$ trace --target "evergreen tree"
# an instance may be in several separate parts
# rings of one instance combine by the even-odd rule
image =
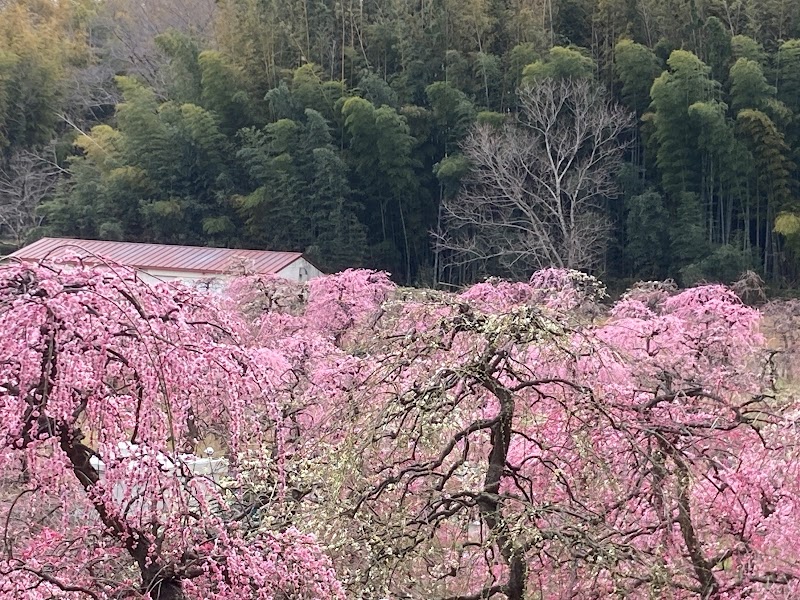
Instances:
[[[594,61],[577,50],[573,48],[554,46],[544,58],[525,67],[523,71],[523,83],[530,83],[546,78],[556,79],[577,78],[592,78],[596,67]]]
[[[465,137],[475,120],[476,115],[474,106],[464,93],[445,82],[435,82],[426,88],[426,94],[435,120],[437,144],[439,148],[439,156],[447,156],[452,152],[457,151],[459,142]]]
[[[401,272],[409,280],[412,275],[412,264],[420,253],[426,252],[427,243],[425,230],[418,227],[418,221],[430,222],[429,211],[434,207],[422,205],[415,170],[418,165],[411,154],[415,144],[405,119],[389,106],[377,108],[363,98],[353,97],[344,102],[342,109],[349,141],[349,159],[353,167],[360,201],[371,219],[366,223],[374,259]]]
[[[139,204],[141,198],[153,196],[154,189],[143,170],[126,164],[122,153],[122,133],[106,125],[94,126],[89,134],[77,138],[76,145],[85,155],[72,158],[70,162],[71,178],[63,183],[56,197],[42,206],[42,212],[47,218],[46,232],[58,235],[67,235],[86,238],[121,240],[127,238],[136,238],[142,234],[143,222]]]
[[[643,114],[650,103],[650,90],[655,79],[661,72],[662,68],[657,56],[647,47],[624,38],[617,43],[614,53],[614,69],[616,76],[622,84],[621,94],[624,103],[639,115]]]
[[[14,149],[30,148],[48,143],[56,134],[58,115],[65,109],[68,75],[72,66],[86,60],[88,53],[86,46],[71,37],[80,35],[80,29],[73,26],[72,33],[68,28],[72,13],[59,14],[56,7],[49,7],[47,3],[28,5],[22,2],[8,2],[0,5],[0,166]]]
[[[776,92],[775,88],[767,83],[761,67],[757,62],[746,58],[739,58],[730,70],[731,94],[731,107],[735,113],[744,108],[750,108],[764,110],[769,104],[770,99],[774,98]]]
[[[245,129],[241,133],[243,143],[237,154],[256,188],[249,194],[238,199],[238,208],[246,224],[246,239],[252,243],[280,250],[302,251],[311,241],[311,230],[305,203],[301,202],[302,184],[298,177],[297,166],[293,153],[301,146],[302,128],[300,123],[286,118],[267,125],[262,129]]]
[[[734,61],[740,58],[745,58],[763,65],[767,63],[767,55],[764,50],[762,45],[756,40],[745,35],[734,35],[731,40],[731,54]]]
[[[218,120],[220,131],[229,136],[234,135],[239,129],[251,125],[253,120],[251,104],[241,80],[241,75],[236,67],[231,64],[224,55],[215,51],[206,50],[199,54],[198,63],[200,71],[201,93],[198,103],[205,109],[215,114]]]
[[[248,243],[279,249],[308,252],[317,265],[326,270],[335,271],[358,265],[362,262],[366,248],[365,230],[358,218],[359,207],[354,203],[348,181],[348,168],[333,145],[329,124],[320,113],[306,108],[303,121],[283,119],[267,125],[263,130],[249,129],[242,131],[245,141],[238,153],[252,180],[258,187],[251,193],[238,199],[239,210],[246,223]]]
[[[159,0],[131,11],[128,0],[8,1],[0,3],[0,173],[22,152],[53,154],[53,168],[69,171],[57,195],[41,209],[47,231],[61,234],[307,250],[328,269],[350,262],[389,269],[405,282],[427,278],[435,260],[428,232],[437,230],[441,199],[450,199],[472,167],[460,155],[460,146],[474,124],[497,129],[519,117],[516,91],[523,82],[540,86],[544,78],[592,80],[605,85],[640,117],[625,159],[630,166],[625,205],[610,206],[618,235],[603,263],[615,275],[638,271],[676,275],[686,265],[719,273],[743,257],[776,275],[792,273],[785,256],[790,231],[800,174],[800,4],[788,0],[716,2],[684,0],[476,0],[330,2],[319,0],[223,0],[175,5]],[[705,253],[647,255],[642,206],[661,206],[672,221],[694,201]],[[0,194],[0,224],[13,209],[14,190]],[[322,232],[319,223],[331,223],[330,232]]]
[[[710,78],[710,69],[693,53],[677,49],[670,56],[668,63],[669,70],[664,72],[654,81],[651,91],[651,112],[647,119],[652,123],[652,140],[657,149],[656,159],[662,178],[662,184],[666,191],[675,196],[686,191],[699,192],[700,172],[697,148],[697,131],[689,116],[689,107],[696,102],[707,101],[717,96],[720,85]]]
[[[757,238],[757,246],[763,248],[762,258],[764,269],[774,275],[779,275],[777,257],[780,250],[777,240],[773,234],[773,225],[777,216],[782,212],[796,213],[800,211],[791,192],[791,171],[793,166],[788,158],[789,150],[783,136],[769,116],[760,111],[752,109],[742,109],[737,116],[737,129],[738,135],[750,152],[752,169],[751,173],[755,189],[755,206],[753,210]]]
[[[705,58],[711,69],[712,78],[722,82],[727,74],[731,54],[732,37],[730,31],[719,18],[712,16],[706,20],[705,27],[706,40],[705,47]]]
[[[357,217],[358,208],[352,203],[346,165],[338,154],[329,146],[317,148],[312,151],[312,160],[314,173],[311,194],[308,200],[314,209],[315,240],[309,252],[310,256],[327,272],[335,272],[363,265],[367,245],[366,230]]]
[[[653,279],[663,278],[667,272],[668,265],[670,232],[665,225],[670,220],[664,205],[663,197],[658,192],[650,191],[626,199],[626,230],[627,240],[625,252],[634,274],[638,277]]]
[[[670,244],[670,252],[673,272],[680,272],[689,265],[699,262],[709,254],[709,248],[703,225],[703,212],[699,196],[691,192],[682,192],[677,197],[676,208],[669,232]],[[684,281],[689,284],[695,281]]]
[[[796,114],[800,113],[800,39],[793,39],[785,42],[781,45],[776,55],[775,60],[778,82],[777,87],[778,97]]]
[[[137,239],[145,241],[202,243],[208,241],[225,242],[233,233],[233,222],[225,219],[229,210],[222,200],[227,186],[226,178],[225,141],[212,114],[193,104],[159,103],[152,90],[128,78],[118,78],[124,98],[117,111],[118,130],[103,125],[93,128],[89,135],[79,138],[78,145],[85,155],[73,161],[73,174],[58,200],[47,209],[55,221],[66,225],[74,214],[78,229],[88,237],[107,237]],[[90,210],[97,211],[94,217],[86,218]]]
[[[512,95],[521,84],[525,67],[536,62],[541,56],[535,44],[531,42],[526,42],[515,46],[508,51],[505,57],[505,61],[507,65],[506,72],[507,88]]]
[[[154,40],[159,49],[167,56],[168,63],[164,69],[166,76],[166,90],[169,98],[180,103],[187,103],[200,104],[202,91],[202,73],[199,61],[199,57],[201,50],[198,41],[183,33],[175,30],[171,30],[155,37]]]
[[[785,209],[792,198],[790,173],[792,166],[787,157],[789,150],[783,136],[774,123],[766,114],[760,111],[751,109],[743,109],[737,116],[737,129],[741,137],[748,146],[753,156],[754,164],[762,192],[766,194],[777,204],[776,208],[780,210]]]

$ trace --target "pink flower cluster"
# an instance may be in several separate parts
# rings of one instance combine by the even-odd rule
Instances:
[[[791,598],[800,596],[800,437],[797,398],[781,391],[767,365],[761,315],[721,285],[679,291],[670,285],[642,285],[604,309],[602,284],[583,274],[553,269],[537,273],[526,284],[490,280],[459,293],[397,290],[384,273],[353,270],[298,285],[267,277],[241,278],[221,298],[176,285],[148,288],[132,273],[11,266],[0,269],[0,521],[3,525],[0,599],[61,597],[178,599],[467,598]],[[222,476],[197,471],[198,454],[208,445],[225,466]]]

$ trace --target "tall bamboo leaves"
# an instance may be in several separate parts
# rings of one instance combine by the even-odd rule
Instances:
[[[432,209],[431,205],[426,206],[421,196],[414,170],[418,165],[412,154],[415,143],[405,118],[388,106],[377,108],[364,98],[353,97],[346,100],[342,106],[345,127],[349,140],[348,158],[353,166],[361,201],[370,216],[367,225],[375,259],[383,264],[399,269],[410,279],[413,259],[426,251],[427,241],[422,235],[417,220],[426,220],[426,213]]]
[[[656,159],[661,175],[662,184],[666,191],[674,196],[686,191],[699,192],[701,176],[697,131],[689,117],[689,107],[696,103],[713,100],[718,94],[720,84],[710,78],[710,68],[692,53],[684,50],[676,50],[669,56],[668,67],[654,82],[651,91],[651,112],[647,118],[653,125],[652,139],[656,147]]]
[[[644,113],[650,103],[650,91],[654,80],[662,72],[662,66],[654,53],[647,47],[624,38],[618,42],[615,48],[614,63],[615,74],[622,84],[622,98],[626,105],[640,115]]]
[[[336,270],[362,263],[366,235],[357,215],[358,207],[354,204],[347,176],[348,169],[334,148],[328,123],[320,113],[309,108],[301,120],[282,119],[268,125],[262,130],[252,129],[243,131],[243,145],[238,154],[253,182],[258,186],[254,191],[238,200],[239,211],[246,220],[248,238],[255,244],[278,249],[306,251],[323,269]]]
[[[86,194],[96,187],[101,197],[100,203],[88,201],[99,213],[91,223],[76,218],[76,228],[66,225],[66,233],[79,234],[91,237],[138,237],[145,240],[199,243],[210,233],[203,226],[213,223],[214,234],[223,238],[231,233],[219,219],[226,211],[221,194],[228,184],[225,179],[225,139],[219,130],[216,118],[206,110],[193,104],[159,103],[152,90],[128,78],[118,78],[124,98],[117,111],[118,129],[99,125],[78,141],[86,154],[83,160],[76,160],[74,177],[60,199],[47,208],[63,222],[69,222],[69,214],[85,214]]]

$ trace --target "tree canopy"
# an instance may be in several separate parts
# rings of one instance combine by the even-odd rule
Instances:
[[[598,304],[606,292],[600,281],[577,271],[545,269],[526,282],[490,280],[457,293],[399,290],[383,272],[349,270],[299,285],[268,276],[235,279],[224,294],[211,294],[173,283],[150,287],[119,266],[78,267],[62,264],[0,267],[0,412],[1,541],[0,598],[148,598],[152,600],[312,599],[386,597],[437,599],[492,597],[520,600],[532,596],[719,598],[786,598],[799,593],[796,505],[800,500],[796,398],[777,387],[775,356],[759,331],[762,316],[721,285],[702,286],[678,292],[674,283],[635,286],[609,309]]]
[[[800,213],[797,200],[800,135],[800,10],[787,0],[698,3],[692,1],[552,0],[539,3],[486,0],[409,4],[400,0],[298,2],[294,0],[188,0],[177,7],[166,0],[154,0],[144,7],[129,0],[50,2],[11,0],[0,7],[0,178],[8,192],[0,198],[0,241],[15,247],[42,234],[303,251],[328,271],[361,266],[389,270],[397,281],[420,285],[469,283],[476,274],[441,270],[454,258],[435,243],[444,225],[444,207],[477,172],[465,157],[470,133],[488,123],[499,128],[525,111],[519,90],[549,80],[585,81],[607,90],[613,100],[636,114],[636,127],[626,134],[625,165],[613,187],[622,193],[603,198],[603,220],[609,224],[609,242],[593,269],[615,280],[651,274],[651,260],[627,254],[652,234],[630,211],[643,194],[660,194],[663,235],[674,241],[659,249],[658,272],[687,284],[698,279],[723,281],[737,264],[758,271],[773,285],[792,285],[800,276],[797,247],[785,225]],[[25,189],[26,174],[37,182],[35,194]],[[692,233],[684,247],[677,241],[686,226]],[[721,270],[710,267],[723,255],[730,264]]]

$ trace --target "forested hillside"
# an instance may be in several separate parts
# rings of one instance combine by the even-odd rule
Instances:
[[[12,246],[45,234],[109,239],[305,251],[327,271],[357,266],[390,270],[404,284],[463,283],[488,274],[526,278],[535,267],[551,264],[605,273],[606,277],[729,280],[752,268],[776,284],[792,285],[800,276],[800,2],[789,0],[214,0],[0,0],[0,238]]]

